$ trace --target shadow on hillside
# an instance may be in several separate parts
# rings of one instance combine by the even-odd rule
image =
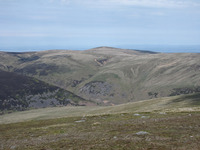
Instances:
[[[200,93],[195,93],[197,94],[194,94],[190,95],[192,94],[186,95],[184,95],[180,97],[173,100],[169,103],[167,104],[182,102],[187,102],[192,105],[200,105]]]

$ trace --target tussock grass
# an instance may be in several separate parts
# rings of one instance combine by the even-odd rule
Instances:
[[[2,125],[0,125],[0,133],[1,145],[0,149],[4,150],[7,149],[14,149],[18,150],[25,149],[35,150],[42,149],[48,150],[73,149],[87,150],[88,149],[134,149],[138,150],[145,149],[160,149],[164,150],[173,149],[191,149],[198,150],[200,146],[199,142],[200,138],[199,129],[200,131],[200,119],[199,121],[200,113],[198,112],[187,112],[177,113],[172,112],[167,114],[151,113],[142,113],[138,116],[133,115],[133,113],[114,114],[82,117],[71,117],[55,119],[39,120],[24,122]],[[147,132],[149,134],[138,135],[139,131]],[[86,122],[75,122],[82,119]],[[148,116],[148,118],[141,118],[141,116]]]

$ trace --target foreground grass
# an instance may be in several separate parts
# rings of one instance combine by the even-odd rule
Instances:
[[[127,113],[103,115],[80,117],[71,117],[54,119],[44,120],[37,120],[18,123],[6,124],[0,125],[0,149],[5,150],[13,149],[20,150],[24,150],[28,149],[33,150],[55,150],[78,149],[76,150],[85,149],[134,149],[138,150],[149,149],[158,149],[165,150],[171,149],[186,150],[191,149],[196,150],[200,149],[200,112],[180,112],[158,113],[141,113],[137,114],[131,113]],[[144,131],[147,133],[143,135],[136,134],[140,131]]]
[[[69,149],[73,150],[102,149],[108,150],[111,149],[128,149],[145,150],[150,149],[171,150],[186,150],[190,149],[195,150],[200,150],[200,119],[199,94],[191,94],[193,95],[179,96],[142,101],[115,106],[105,107],[61,107],[33,110],[8,114],[0,116],[0,150],[64,150]]]

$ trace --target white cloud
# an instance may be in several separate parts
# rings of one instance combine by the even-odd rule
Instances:
[[[69,5],[69,4],[82,5],[86,7],[109,7],[127,6],[146,7],[155,8],[172,8],[197,7],[195,6],[199,7],[200,6],[200,2],[199,2],[192,0],[47,0],[50,2],[57,3],[57,2],[62,4]]]
[[[198,3],[191,0],[94,0],[84,0],[86,1],[74,0],[82,4],[89,4],[99,6],[97,5],[104,6],[134,6],[145,7],[162,8],[168,8],[189,7],[200,6],[200,2],[198,2]]]
[[[156,16],[164,16],[167,15],[163,12],[152,12],[149,14]]]
[[[68,0],[61,0],[61,2],[65,4],[68,4],[72,1]]]
[[[48,2],[52,3],[56,3],[67,4],[67,5],[71,3],[73,1],[69,0],[48,0]]]
[[[8,32],[2,31],[0,35],[2,37],[46,37],[50,35],[47,34],[38,33],[34,33],[20,32]]]

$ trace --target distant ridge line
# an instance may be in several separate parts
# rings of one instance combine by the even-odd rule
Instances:
[[[104,48],[111,49],[115,49],[122,50],[130,50],[139,52],[144,53],[153,54],[157,54],[161,52],[156,52],[148,50],[144,50],[134,49],[128,49],[124,48],[124,49],[123,48],[119,48],[106,46],[99,46],[101,47],[97,47],[90,49],[87,50],[100,49]]]

